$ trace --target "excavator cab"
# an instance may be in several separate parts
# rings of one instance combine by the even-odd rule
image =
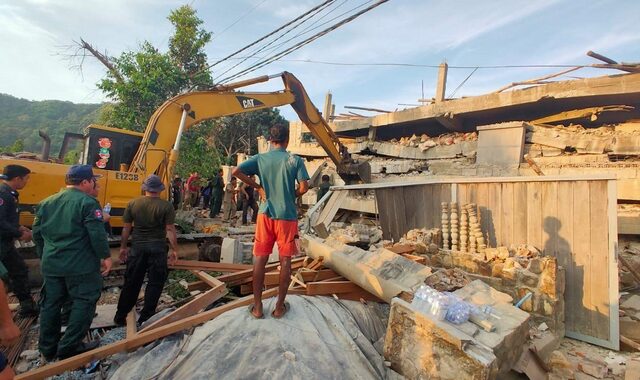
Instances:
[[[100,169],[116,171],[127,171],[140,145],[143,135],[142,133],[99,125],[92,124],[85,129],[84,140],[85,138],[84,150],[81,161],[85,164],[88,164],[95,168]]]

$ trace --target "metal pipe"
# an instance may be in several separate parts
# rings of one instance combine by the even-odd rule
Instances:
[[[182,135],[185,128],[187,115],[188,116],[189,109],[191,108],[189,104],[185,104],[182,106],[183,110],[180,122],[179,127],[173,148],[173,150],[178,151],[181,140]]]

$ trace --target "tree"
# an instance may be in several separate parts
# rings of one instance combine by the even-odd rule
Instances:
[[[148,42],[143,42],[137,52],[126,52],[115,58],[106,57],[84,41],[80,46],[98,58],[108,69],[105,78],[97,85],[115,102],[112,106],[104,107],[99,119],[104,123],[111,126],[140,131],[144,129],[154,111],[168,99],[180,93],[194,89],[209,89],[212,85],[212,78],[207,63],[207,56],[204,49],[211,39],[211,33],[203,29],[203,21],[199,19],[195,10],[186,4],[172,11],[167,19],[174,25],[174,34],[170,37],[168,52],[162,53]],[[257,153],[255,138],[263,135],[274,122],[286,122],[279,114],[277,110],[270,109],[247,114],[237,115],[202,123],[193,127],[184,135],[176,172],[183,175],[194,170],[207,175],[214,174],[221,162],[230,163],[238,152]]]
[[[169,55],[171,59],[182,71],[188,75],[190,84],[200,88],[206,88],[212,84],[212,80],[210,72],[207,65],[207,56],[203,49],[207,43],[211,41],[211,33],[206,31],[201,28],[203,21],[198,18],[194,9],[189,6],[183,6],[170,13],[168,20],[175,26],[175,32],[169,41]]]
[[[111,126],[139,131],[143,131],[154,111],[168,99],[193,87],[211,85],[211,77],[206,65],[207,58],[204,48],[211,38],[211,33],[201,29],[203,21],[197,17],[196,11],[186,4],[171,12],[167,19],[175,26],[174,34],[170,37],[168,53],[162,53],[147,41],[143,42],[137,52],[124,52],[118,57],[110,59],[106,76],[98,85],[116,104],[103,116],[106,123]],[[101,63],[106,58],[100,56]]]
[[[276,123],[288,123],[280,114],[278,109],[270,108],[221,118],[214,121],[214,127],[211,132],[211,138],[213,142],[225,159],[227,164],[235,164],[234,156],[240,153],[245,153],[251,155],[257,153],[257,147],[256,138],[260,136],[267,136],[269,128]]]

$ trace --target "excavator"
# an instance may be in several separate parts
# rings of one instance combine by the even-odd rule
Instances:
[[[93,165],[95,173],[103,175],[99,180],[100,188],[98,199],[101,204],[111,203],[111,226],[121,228],[123,211],[130,200],[141,195],[141,184],[145,177],[151,174],[159,174],[168,190],[179,155],[182,132],[205,120],[259,110],[265,108],[291,105],[299,117],[335,164],[338,173],[347,183],[370,182],[370,168],[368,163],[355,161],[313,104],[300,81],[292,73],[284,72],[279,74],[262,76],[242,81],[214,87],[210,90],[185,93],[171,98],[159,107],[151,117],[144,134],[105,126],[89,125],[84,135],[84,150],[81,156],[81,163]],[[50,162],[44,154],[41,161],[0,158],[0,169],[9,164],[18,164],[29,167],[33,173],[28,184],[20,193],[21,224],[29,226],[33,220],[33,207],[43,199],[64,187],[64,178],[69,166]],[[246,92],[237,90],[247,86],[268,81],[280,77],[285,85],[283,90],[272,92]],[[164,191],[163,196],[168,199],[168,192]]]

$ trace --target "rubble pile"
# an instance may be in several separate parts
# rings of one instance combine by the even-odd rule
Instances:
[[[396,245],[411,245],[414,249],[416,254],[438,253],[438,247],[442,239],[441,229],[435,228],[430,229],[422,228],[420,229],[412,229],[405,234]]]
[[[390,143],[395,143],[403,146],[419,148],[423,152],[435,146],[446,146],[459,143],[463,141],[477,141],[478,136],[476,132],[463,133],[459,133],[451,133],[439,135],[440,136],[431,137],[426,134],[422,134],[419,138],[415,133],[410,137],[402,137],[399,139],[395,139],[390,140]]]
[[[635,294],[627,296],[621,300],[620,309],[620,334],[625,337],[637,342],[640,343],[640,295]]]
[[[470,281],[463,271],[455,268],[450,269],[440,269],[426,279],[425,284],[441,292],[452,292],[467,285]]]
[[[623,352],[614,352],[599,348],[596,346],[573,340],[566,340],[561,343],[560,347],[544,357],[547,365],[550,370],[548,376],[548,380],[580,379],[601,379],[624,380],[638,379],[640,375],[640,359],[636,355]]]
[[[352,223],[334,222],[330,225],[330,238],[331,238],[344,244],[367,246],[374,246],[381,242],[382,238],[382,231],[380,227],[369,223],[365,220],[358,220],[354,219]]]

